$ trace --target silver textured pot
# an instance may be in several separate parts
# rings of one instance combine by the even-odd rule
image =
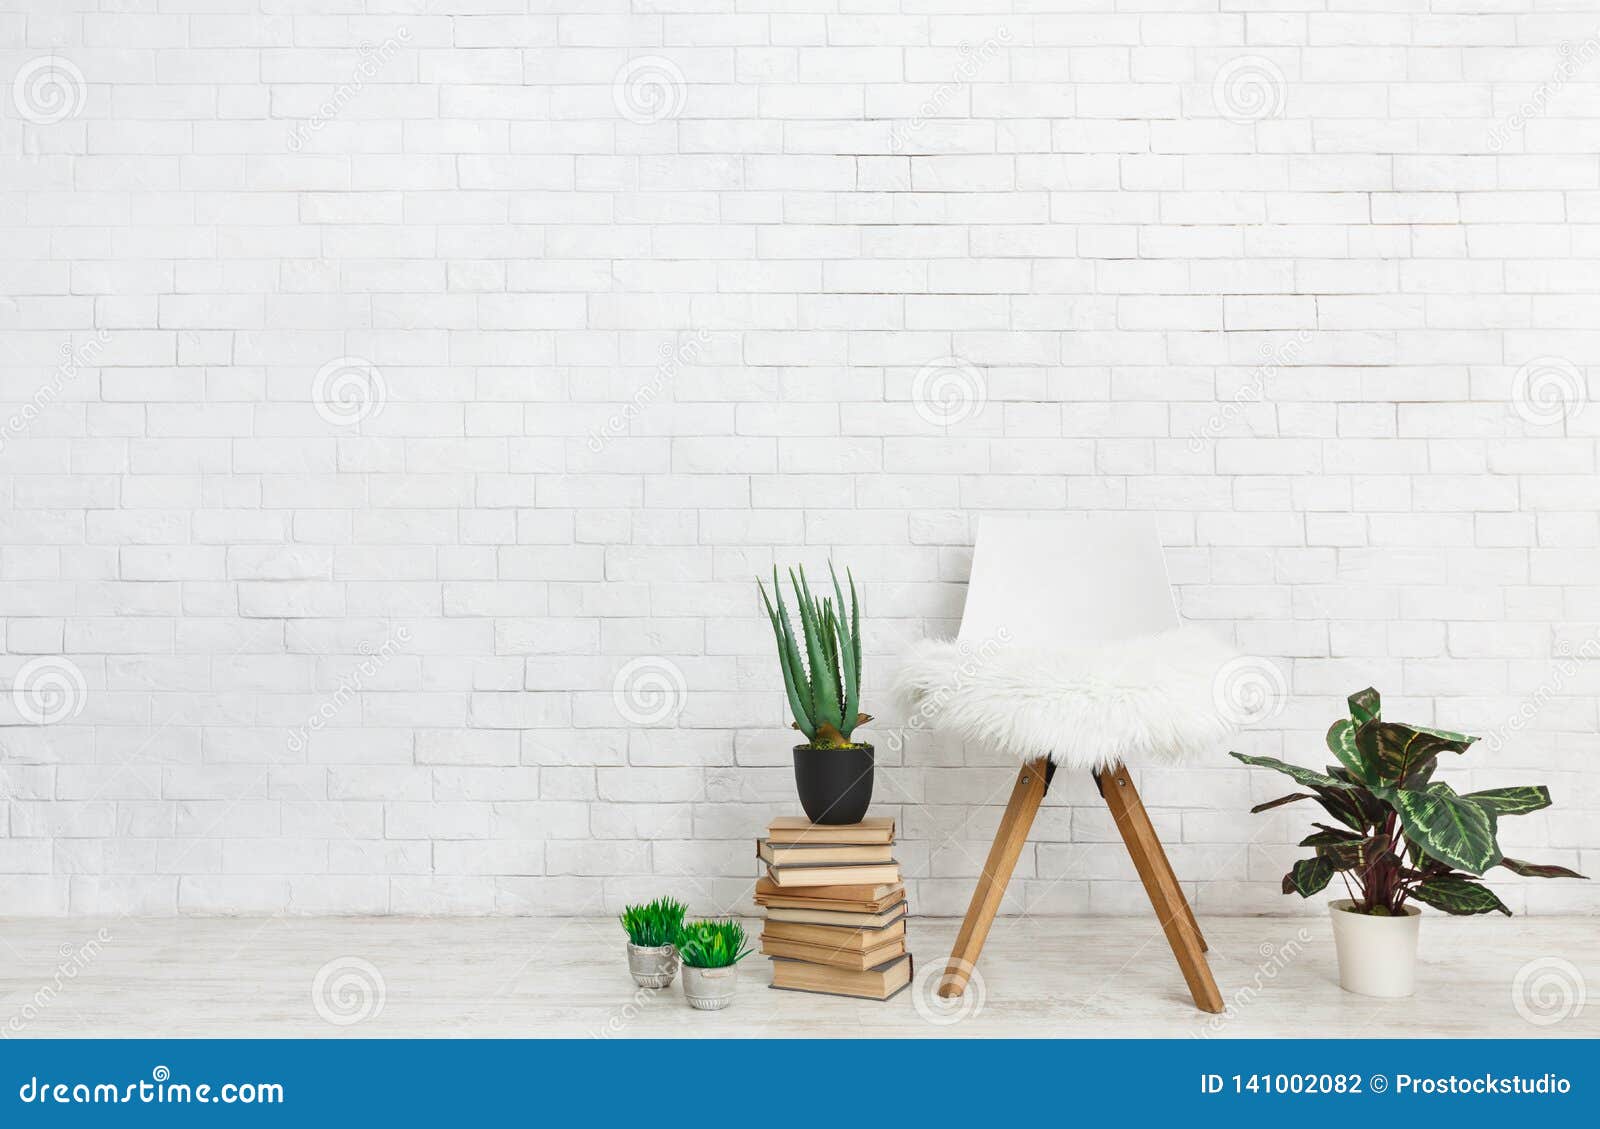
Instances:
[[[683,965],[683,985],[686,998],[691,1006],[700,1010],[722,1010],[732,1002],[737,983],[737,965],[715,968],[701,968]]]
[[[627,948],[629,971],[638,986],[648,988],[665,988],[671,984],[679,966],[679,956],[674,946],[670,944],[652,947],[637,946],[629,941]]]

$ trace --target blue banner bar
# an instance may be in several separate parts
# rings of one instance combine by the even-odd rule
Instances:
[[[721,1124],[810,1127],[832,1124],[979,1125],[1036,1115],[1058,1125],[1093,1118],[1142,1125],[1154,1117],[1182,1118],[1184,1125],[1288,1125],[1297,1114],[1383,1119],[1448,1114],[1452,1127],[1555,1115],[1560,1125],[1595,1122],[1596,1044],[1586,1040],[1455,1040],[1027,1041],[946,1039],[919,1041],[684,1040],[666,1041],[231,1040],[13,1041],[0,1045],[0,1125],[19,1126],[57,1122],[127,1124],[242,1118],[300,1125],[447,1124],[508,1120],[521,1125],[636,1125],[711,1115]]]

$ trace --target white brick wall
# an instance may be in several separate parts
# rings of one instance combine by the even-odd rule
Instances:
[[[129,912],[572,913],[670,889],[706,911],[740,904],[755,830],[793,803],[785,714],[751,576],[777,562],[848,562],[862,580],[868,618],[868,708],[892,722],[884,677],[905,639],[953,628],[976,515],[988,510],[1138,509],[1160,513],[1185,614],[1278,663],[1288,700],[1239,746],[1320,764],[1321,734],[1348,691],[1376,682],[1395,716],[1506,735],[1454,775],[1463,785],[1548,781],[1558,806],[1505,828],[1518,853],[1600,871],[1597,747],[1600,408],[1585,396],[1600,294],[1600,20],[1570,0],[1419,0],[1405,4],[1011,0],[165,0],[0,2],[0,617],[4,626],[0,710],[0,915]],[[1280,786],[1217,753],[1192,769],[1142,778],[1171,855],[1205,913],[1314,910],[1275,892],[1307,814],[1246,815]],[[879,805],[898,815],[919,911],[961,910],[1011,772],[981,752],[919,736],[883,758]],[[1020,866],[1009,905],[1044,912],[1139,909],[1142,897],[1088,781],[1062,778]],[[1596,908],[1592,885],[1503,881],[1507,902],[1532,912]],[[684,691],[659,720],[613,691],[622,672]]]

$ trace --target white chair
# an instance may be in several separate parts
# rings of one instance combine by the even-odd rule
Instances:
[[[1236,652],[1197,628],[1180,626],[1154,518],[1148,515],[1110,514],[1041,519],[989,516],[981,519],[959,637],[954,641],[924,641],[914,646],[896,681],[902,697],[925,722],[1019,756],[1022,767],[954,947],[940,993],[952,997],[963,993],[1046,790],[1059,766],[1091,772],[1110,810],[1199,1009],[1219,1013],[1223,1003],[1205,958],[1205,943],[1127,769],[1129,765],[1175,763],[1194,751],[1209,750],[1236,728],[1239,712],[1228,703],[1228,673],[1240,660]]]

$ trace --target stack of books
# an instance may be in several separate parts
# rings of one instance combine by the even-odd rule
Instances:
[[[911,981],[913,959],[906,946],[907,903],[898,863],[893,856],[895,822],[885,817],[848,825],[816,825],[801,817],[779,817],[770,824],[767,837],[758,841],[757,852],[766,874],[758,879],[755,900],[767,912],[761,938],[762,952],[772,958],[774,988],[884,1000],[904,989]]]

